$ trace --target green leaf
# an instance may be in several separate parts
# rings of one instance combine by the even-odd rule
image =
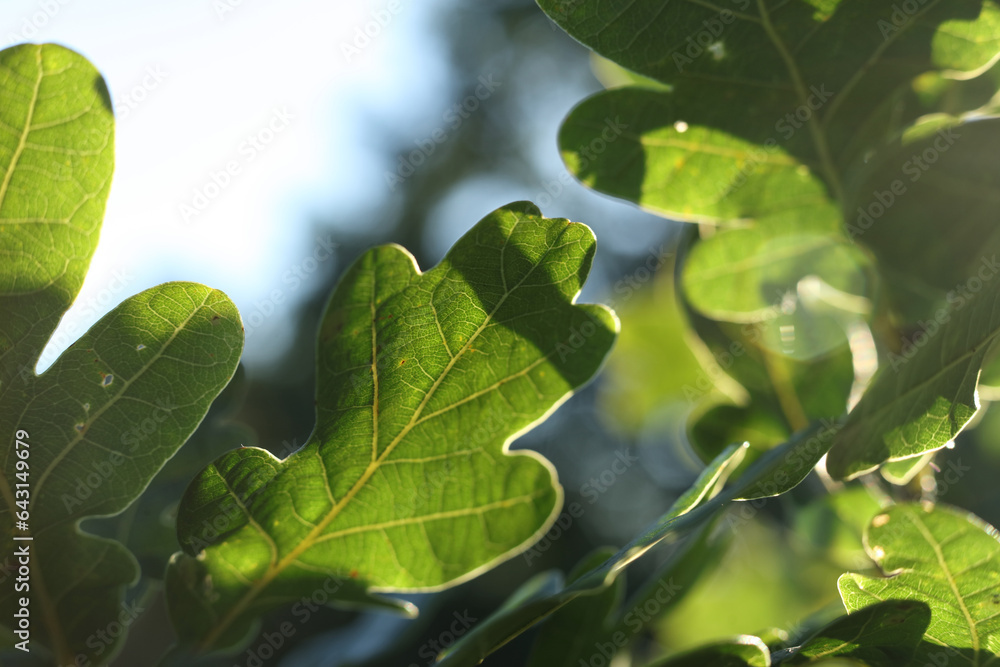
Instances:
[[[80,290],[97,243],[114,165],[114,123],[107,89],[98,72],[82,57],[62,47],[48,44],[19,46],[0,51],[0,91],[4,101],[0,108],[0,166],[4,173],[0,187],[0,313],[0,391],[5,391],[31,377],[37,356]]]
[[[704,127],[718,131],[710,145],[728,134],[762,145],[769,138],[786,142],[804,165],[818,165],[825,178],[836,180],[834,165],[847,163],[846,155],[856,154],[857,126],[875,116],[904,84],[927,71],[943,71],[968,77],[983,71],[996,60],[1000,46],[1000,10],[994,1],[968,0],[924,4],[907,11],[891,0],[877,0],[861,4],[836,0],[789,3],[766,0],[743,0],[729,4],[695,3],[663,5],[655,0],[582,0],[567,8],[561,0],[539,0],[540,7],[570,35],[604,56],[632,70],[673,86],[668,96],[683,115],[664,119],[661,128],[683,119],[687,128]],[[796,118],[793,114],[801,104],[808,108]],[[772,192],[774,197],[788,197],[788,193]],[[695,134],[695,144],[705,138]]]
[[[995,529],[970,514],[945,506],[894,505],[872,520],[866,535],[866,549],[887,577],[874,577],[857,574],[844,574],[838,582],[846,609],[852,613],[888,599],[917,601],[929,605],[932,616],[924,636],[928,651],[941,651],[942,645],[950,655],[962,654],[962,663],[987,664],[1000,654],[1000,567],[996,559],[1000,550]]]
[[[622,322],[622,332],[609,359],[599,390],[601,409],[615,418],[615,423],[628,433],[637,434],[647,427],[657,414],[674,405],[692,405],[704,399],[717,399],[724,394],[732,400],[746,400],[746,392],[734,382],[709,354],[695,354],[686,322],[675,297],[671,265],[661,267],[652,283],[636,291],[627,286],[616,311]],[[718,442],[718,450],[704,460],[710,460],[727,445],[737,441]]]
[[[453,646],[441,663],[442,667],[460,667],[476,665],[488,655],[553,612],[582,594],[592,594],[608,587],[625,568],[655,546],[668,538],[702,526],[733,500],[750,500],[783,494],[801,483],[828,449],[834,429],[819,424],[797,434],[792,440],[764,454],[731,486],[717,493],[716,488],[741,464],[746,448],[731,446],[721,453],[702,473],[692,487],[679,498],[667,513],[600,566],[583,575],[557,594],[541,599],[533,599],[531,604],[519,608],[511,607],[481,622]]]
[[[766,645],[759,638],[747,635],[743,635],[727,642],[721,642],[682,653],[654,663],[649,667],[771,667],[770,653]]]
[[[488,618],[483,620],[451,647],[440,663],[442,667],[460,667],[477,665],[487,656],[540,621],[582,595],[596,595],[609,588],[625,567],[671,534],[696,527],[713,516],[718,507],[709,507],[716,499],[709,500],[714,490],[742,460],[744,447],[730,447],[704,470],[693,486],[678,499],[667,513],[641,536],[619,550],[598,566],[575,578],[571,584],[551,594],[531,597],[529,601],[521,605],[506,604]]]
[[[872,250],[899,309],[908,322],[929,316],[947,300],[950,304],[966,298],[995,277],[1000,267],[995,258],[1000,245],[996,222],[1000,212],[1000,183],[994,165],[1000,148],[1000,119],[936,122],[932,119],[911,127],[909,133],[874,154],[857,186],[851,189],[845,209],[849,236]],[[947,234],[940,233],[946,219]]]
[[[140,574],[134,558],[120,543],[81,531],[80,522],[89,517],[114,515],[124,510],[190,435],[236,369],[244,338],[236,307],[221,292],[190,283],[167,283],[128,299],[94,325],[41,376],[32,370],[47,340],[79,290],[95,248],[113,168],[113,120],[104,80],[84,58],[57,45],[24,45],[0,52],[0,152],[4,178],[0,187],[0,321],[0,431],[7,437],[0,481],[0,523],[5,534],[15,534],[15,513],[26,512],[29,529],[16,531],[32,540],[4,542],[0,556],[6,564],[15,562],[15,550],[27,546],[30,554],[31,650],[48,648],[59,665],[112,657],[124,633],[100,642],[95,638],[121,617],[124,591]],[[22,595],[11,586],[0,591],[4,619],[11,619]],[[132,433],[147,421],[154,425],[147,439],[133,440]]]
[[[625,577],[619,577],[606,588],[589,595],[583,595],[571,601],[548,617],[542,625],[528,661],[528,667],[576,667],[581,659],[586,663],[596,650],[595,642],[603,642],[610,629],[613,617],[617,613],[625,592]],[[598,567],[615,554],[615,548],[605,547],[596,550],[578,563],[567,579],[567,583],[571,584],[579,577]],[[616,651],[618,646],[612,644]]]
[[[895,667],[908,664],[921,640],[930,622],[931,611],[926,603],[909,600],[890,600],[869,606],[837,619],[817,632],[796,649],[792,657],[781,663],[790,665],[813,664],[824,658],[835,657],[852,658],[872,667]]]
[[[794,5],[747,0],[721,5],[693,3],[662,7],[652,0],[635,2],[586,0],[567,6],[557,0],[539,0],[540,7],[567,32],[597,52],[630,69],[668,83],[683,79],[709,81],[712,76],[730,75],[732,81],[762,88],[794,83],[782,45],[794,48],[797,64],[811,71],[832,61],[844,64],[839,77],[845,81],[853,79],[860,65],[869,63],[868,77],[876,78],[904,65],[917,69],[927,68],[927,60],[940,67],[969,73],[992,62],[1000,42],[995,30],[1000,26],[996,4],[960,0],[952,3],[933,3],[916,12],[909,6],[899,9],[887,0],[878,0],[859,6],[835,0]],[[692,64],[682,63],[687,48],[697,47],[699,40],[690,38],[702,31],[715,32],[725,48],[721,51],[702,48]]]
[[[164,465],[138,499],[124,512],[111,518],[88,521],[87,529],[102,536],[115,539],[123,543],[139,561],[144,577],[161,580],[171,555],[177,548],[176,514],[179,502],[188,484],[207,462],[236,447],[253,445],[257,436],[248,425],[231,420],[241,406],[246,389],[244,368],[240,364],[234,377],[212,405],[205,418],[177,454]],[[155,420],[149,419],[128,431],[128,441],[140,447],[158,427]]]
[[[838,567],[853,567],[866,558],[863,545],[863,535],[871,518],[883,508],[869,486],[851,485],[836,492],[821,497],[795,510],[793,532],[805,540],[817,551],[824,553],[828,559]]]
[[[709,319],[694,309],[686,299],[682,299],[691,325],[713,362],[741,385],[752,398],[736,405],[711,408],[703,405],[691,415],[689,434],[695,449],[704,460],[709,460],[728,444],[749,441],[752,449],[747,458],[754,459],[757,453],[783,441],[813,420],[839,418],[845,411],[856,376],[851,349],[840,318],[808,312],[802,307],[799,312],[754,324],[737,324]]]
[[[775,140],[774,120],[762,128],[753,126],[742,112],[736,115],[732,102],[715,107],[679,90],[668,93],[639,87],[626,87],[598,93],[571,110],[559,132],[559,148],[570,172],[591,188],[634,202],[648,210],[673,219],[734,227],[767,226],[784,227],[796,222],[815,234],[837,234],[839,222],[837,207],[830,202],[822,180]],[[785,101],[794,110],[793,97]],[[766,243],[765,235],[757,243]]]
[[[985,358],[1000,330],[1000,291],[992,286],[940,313],[929,325],[928,330],[917,335],[903,349],[901,354],[890,353],[887,366],[882,368],[838,435],[827,461],[827,470],[837,479],[856,477],[886,461],[909,459],[943,447],[957,436],[980,408],[975,385]]]
[[[917,101],[912,86],[917,76],[934,75],[969,78],[987,70],[998,59],[1000,11],[996,3],[970,0],[914,6],[911,12],[891,0],[857,3],[837,1],[792,3],[758,0],[726,3],[582,0],[567,7],[563,0],[538,0],[543,9],[574,38],[621,65],[669,85],[669,91],[630,86],[597,94],[572,111],[560,132],[560,147],[569,170],[588,186],[672,218],[723,227],[694,249],[684,275],[692,303],[710,317],[748,323],[777,312],[783,296],[807,276],[816,276],[851,301],[867,292],[866,259],[841,231],[842,215],[856,179],[855,169],[870,160],[870,150],[894,139],[928,109]]]
[[[750,447],[748,458],[755,459],[759,454],[780,444],[790,436],[788,425],[779,417],[769,411],[757,409],[753,406],[742,407],[728,404],[719,404],[701,412],[692,414],[693,419],[689,424],[689,439],[693,448],[703,460],[713,458],[720,443],[749,443]]]
[[[255,447],[235,450],[219,458],[196,478],[181,501],[178,535],[187,553],[176,555],[166,576],[171,614],[182,641],[204,650],[230,647],[243,640],[260,614],[325,586],[337,601],[398,606],[368,592],[437,590],[470,578],[522,551],[552,526],[563,499],[551,464],[532,451],[507,452],[512,439],[539,422],[597,372],[615,337],[618,321],[606,307],[573,304],[587,276],[596,247],[589,228],[563,219],[544,219],[532,204],[521,202],[494,211],[467,233],[435,268],[421,275],[409,253],[395,245],[367,251],[346,273],[332,295],[320,328],[318,346],[317,426],[305,446],[282,461]]]
[[[647,628],[686,597],[702,574],[717,564],[729,542],[729,535],[724,533],[720,539],[715,533],[718,517],[704,523],[692,536],[670,550],[669,554],[653,575],[628,599],[624,600],[625,576],[619,576],[605,589],[598,588],[582,594],[554,612],[541,626],[531,657],[530,666],[561,665],[577,667],[581,659],[588,665],[598,653],[608,658],[627,646]],[[594,553],[575,567],[570,577],[569,584],[602,564],[615,554],[615,550],[604,549]]]
[[[864,300],[854,296],[867,293],[866,257],[861,250],[837,233],[812,232],[800,214],[779,222],[774,219],[760,220],[750,229],[723,230],[694,246],[685,264],[683,284],[691,304],[707,315],[719,320],[751,323],[781,317],[783,302],[801,292],[806,280],[810,280],[839,301],[865,313]]]
[[[140,575],[134,557],[118,542],[81,532],[79,522],[89,517],[114,515],[125,510],[195,429],[211,403],[232,377],[241,354],[243,337],[239,313],[223,293],[193,283],[168,283],[131,297],[98,322],[42,375],[32,379],[22,388],[16,384],[4,393],[0,421],[10,437],[3,476],[4,506],[0,519],[13,531],[15,484],[24,481],[17,475],[14,432],[21,428],[29,434],[30,525],[32,558],[31,600],[44,622],[37,631],[63,664],[79,655],[92,657],[107,652],[111,645],[91,639],[121,614],[122,591]],[[11,610],[15,597],[8,588],[1,604]],[[154,429],[144,437],[137,437],[147,422]],[[3,555],[10,558],[15,545],[7,544]]]

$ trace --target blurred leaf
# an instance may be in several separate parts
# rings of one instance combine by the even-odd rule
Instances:
[[[757,499],[782,494],[797,486],[810,472],[827,450],[831,437],[831,429],[817,425],[797,434],[790,442],[766,453],[742,475],[736,483],[713,496],[712,490],[739,465],[745,452],[745,447],[729,447],[706,468],[696,482],[674,505],[666,514],[599,567],[576,579],[573,584],[557,594],[518,609],[507,609],[484,620],[454,645],[441,663],[443,667],[475,666],[488,655],[548,615],[582,594],[590,594],[605,589],[627,566],[666,538],[697,528],[712,518],[731,501]]]
[[[912,346],[901,354],[890,354],[887,366],[882,368],[838,435],[827,461],[827,469],[836,479],[853,478],[885,462],[912,458],[943,447],[958,435],[979,409],[976,387],[979,372],[1000,328],[1000,290],[989,289],[946,313],[941,321],[949,323],[916,338]]]
[[[713,318],[749,323],[778,314],[782,296],[812,275],[852,300],[868,294],[867,259],[842,232],[842,215],[857,196],[858,173],[871,158],[872,149],[897,140],[927,109],[914,101],[913,82],[922,75],[974,78],[995,63],[1000,47],[1000,10],[994,1],[967,0],[903,9],[894,1],[804,3],[740,2],[728,7],[704,3],[663,4],[652,0],[629,2],[538,0],[543,9],[573,37],[622,66],[671,86],[668,92],[635,86],[602,92],[585,101],[568,116],[560,134],[560,147],[569,169],[586,185],[668,217],[722,227],[693,249],[683,275],[692,305]],[[935,221],[947,217],[933,213],[913,197],[907,208]],[[928,269],[901,252],[909,271]],[[993,171],[970,166],[979,179]],[[952,211],[962,206],[939,202],[938,207]],[[906,237],[920,243],[925,235],[909,233]]]
[[[858,610],[831,623],[804,642],[784,664],[793,665],[814,664],[823,658],[836,657],[846,657],[856,659],[871,667],[895,667],[907,665],[921,641],[930,622],[931,612],[926,603],[907,600],[889,600]]]
[[[872,520],[866,538],[866,549],[887,577],[881,578],[847,573],[840,578],[839,585],[845,608],[852,613],[888,599],[917,601],[930,606],[931,615],[925,636],[929,644],[948,647],[951,655],[962,653],[963,663],[986,664],[1000,654],[1000,569],[996,557],[1000,551],[996,530],[972,515],[945,506],[894,505]]]
[[[906,486],[932,461],[937,451],[932,451],[926,453],[921,456],[899,461],[892,461],[883,464],[880,469],[880,473],[885,480],[892,484],[900,486]]]
[[[1000,118],[962,123],[949,122],[943,127],[934,124],[911,137],[904,137],[874,154],[864,172],[863,181],[850,191],[846,209],[849,235],[872,250],[894,296],[894,305],[910,321],[944,312],[942,304],[958,305],[971,298],[1000,272],[997,256],[1000,244],[996,221],[1000,214],[1000,178],[996,175],[995,160],[1000,150]],[[941,233],[942,221],[947,221],[947,233]]]
[[[797,293],[801,280],[818,278],[827,287],[849,296],[865,294],[868,290],[864,268],[868,262],[866,256],[846,238],[837,234],[812,232],[809,225],[796,216],[786,220],[774,221],[747,229],[723,230],[695,245],[685,263],[683,284],[692,305],[712,318],[726,321],[751,323],[778,317],[782,314],[782,303],[786,295]]]
[[[706,317],[693,308],[686,299],[682,299],[690,324],[709,357],[719,368],[746,389],[752,399],[738,405],[713,408],[703,405],[690,416],[689,433],[694,448],[704,460],[710,460],[722,447],[735,442],[749,441],[753,447],[748,459],[789,437],[791,433],[815,419],[833,419],[843,414],[855,379],[854,360],[845,329],[847,324],[838,318],[814,313],[801,303],[796,312],[763,322],[742,324],[715,321]]]
[[[571,601],[548,617],[541,626],[528,662],[528,667],[577,667],[579,661],[589,662],[589,658],[596,650],[595,645],[604,641],[608,633],[611,620],[621,603],[625,592],[625,578],[620,576],[606,588],[591,595],[583,595]],[[596,550],[578,563],[567,579],[567,584],[572,584],[577,578],[598,567],[614,555],[616,549],[609,547]],[[613,651],[618,648],[612,643]]]
[[[436,590],[466,580],[519,553],[553,524],[563,499],[551,464],[531,451],[507,452],[511,439],[541,420],[596,373],[614,340],[618,321],[604,306],[572,305],[590,269],[596,243],[588,227],[561,219],[544,219],[532,204],[521,202],[496,210],[465,235],[437,267],[421,275],[409,253],[395,245],[367,251],[347,272],[332,295],[318,335],[317,428],[304,446],[283,461],[258,448],[237,449],[222,456],[196,478],[182,500],[178,521],[180,541],[187,553],[174,556],[167,578],[171,616],[183,642],[205,650],[231,647],[243,640],[262,611],[275,608],[334,582],[334,598],[352,604],[399,604],[373,597],[368,591]]]
[[[441,660],[442,667],[476,666],[487,656],[540,621],[582,595],[596,595],[608,589],[625,567],[672,533],[696,527],[715,514],[720,496],[716,496],[710,500],[712,492],[742,459],[743,447],[730,447],[704,470],[692,487],[681,496],[664,516],[641,536],[619,550],[599,565],[576,577],[573,582],[561,590],[543,597],[531,597],[529,602],[521,605],[506,604],[481,622],[452,646]]]
[[[859,563],[867,561],[863,545],[863,535],[871,518],[881,510],[881,506],[865,486],[854,485],[822,497],[796,510],[794,518],[794,532],[808,540],[811,545],[823,551],[830,560],[842,567],[855,568]]]
[[[613,416],[616,424],[633,434],[639,433],[658,410],[675,403],[692,405],[704,399],[724,395],[733,400],[745,399],[745,391],[732,381],[708,353],[699,358],[689,347],[690,336],[685,319],[676,302],[671,264],[660,269],[652,285],[638,289],[622,284],[624,292],[615,307],[622,324],[622,331],[611,355],[599,391],[603,411]],[[730,442],[726,442],[705,460],[710,460]]]
[[[658,570],[628,600],[624,599],[625,585],[624,576],[617,577],[609,587],[592,594],[581,595],[553,613],[541,626],[532,657],[532,666],[557,665],[578,667],[580,659],[589,664],[598,653],[609,660],[666,612],[685,598],[702,574],[717,564],[728,543],[729,534],[714,536],[717,518],[708,521],[692,536],[674,547]],[[596,553],[575,567],[569,583],[604,563],[616,550],[612,550],[599,559]]]
[[[731,534],[731,544],[719,563],[694,584],[682,602],[673,608],[656,624],[654,636],[658,643],[680,650],[688,650],[708,642],[723,641],[728,635],[750,632],[758,636],[767,627],[778,627],[796,630],[805,616],[828,603],[837,603],[835,592],[830,584],[843,569],[827,561],[821,552],[789,535],[783,527],[768,519],[769,510],[758,503],[740,503],[719,516],[719,529]]]
[[[719,643],[685,652],[654,663],[649,667],[770,667],[771,663],[769,649],[759,638],[745,635],[736,638],[729,642]]]
[[[689,426],[689,436],[692,446],[702,459],[710,459],[718,453],[714,451],[725,443],[731,444],[749,443],[748,459],[755,460],[762,453],[785,441],[791,434],[787,425],[780,417],[768,411],[758,409],[753,405],[746,407],[722,404],[713,406],[700,414],[691,415],[695,417]]]
[[[57,45],[23,45],[0,52],[0,85],[6,102],[0,107],[0,148],[5,164],[0,196],[0,254],[6,258],[0,269],[0,430],[9,438],[0,483],[0,522],[6,535],[31,535],[32,541],[5,541],[0,557],[10,564],[25,546],[30,550],[31,640],[48,647],[59,664],[79,664],[114,654],[124,634],[103,634],[120,620],[125,588],[135,582],[140,572],[132,554],[118,542],[83,532],[78,526],[84,518],[117,514],[129,506],[193,431],[237,367],[243,340],[239,313],[223,293],[192,283],[167,283],[130,298],[101,319],[40,376],[32,371],[51,333],[79,291],[96,246],[113,167],[113,120],[106,88],[98,72],[81,56]],[[6,620],[12,618],[20,596],[11,585],[0,592],[0,603]],[[156,425],[145,441],[131,441],[128,434],[149,418]]]
[[[615,88],[633,84],[646,87],[664,90],[670,90],[668,86],[648,77],[644,77],[592,52],[591,57],[591,68],[595,76],[605,88]]]
[[[759,145],[780,133],[804,165],[823,165],[824,179],[835,164],[846,164],[843,152],[854,152],[852,133],[915,77],[931,70],[969,77],[983,71],[995,61],[1000,47],[1000,9],[990,0],[960,0],[921,7],[908,13],[891,0],[877,0],[861,4],[834,0],[822,3],[773,3],[745,0],[724,7],[701,2],[664,6],[657,1],[581,0],[568,6],[563,0],[538,0],[543,10],[570,35],[600,54],[629,69],[674,86],[667,96],[676,106],[676,114],[654,114],[664,128],[681,119],[689,130],[705,128],[686,140],[716,152],[732,151],[737,161],[741,158],[735,136]],[[691,161],[689,170],[709,175],[705,182],[718,181],[718,171],[705,165],[722,163],[710,157]],[[791,199],[793,192],[783,191],[772,181],[769,188],[752,189],[770,193],[774,200]],[[814,111],[820,122],[799,133],[812,114],[793,115],[800,104]],[[671,178],[677,185],[695,182],[678,171]],[[681,188],[680,205],[693,195]]]

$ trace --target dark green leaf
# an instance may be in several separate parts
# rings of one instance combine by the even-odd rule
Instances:
[[[835,657],[854,658],[871,667],[897,667],[908,664],[929,625],[931,614],[930,608],[923,602],[907,600],[889,600],[853,612],[830,623],[804,642],[784,664],[794,665],[813,664],[824,658]]]
[[[685,652],[654,663],[649,667],[770,667],[771,663],[769,650],[765,644],[757,637],[745,635],[728,642],[723,642]]]

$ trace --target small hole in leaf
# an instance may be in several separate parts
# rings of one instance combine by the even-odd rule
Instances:
[[[113,383],[114,377],[112,374],[108,374],[103,377],[101,382],[102,386],[108,386]]]
[[[85,423],[78,423],[74,425],[74,427],[77,431],[82,433],[85,427]]]
[[[717,41],[706,48],[711,53],[714,60],[717,61],[721,60],[725,57],[726,53],[724,43],[721,41]]]
[[[137,351],[145,349],[147,347],[143,344],[139,344],[135,347]]]

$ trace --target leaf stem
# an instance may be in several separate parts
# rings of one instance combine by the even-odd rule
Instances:
[[[808,427],[810,421],[800,401],[783,359],[776,359],[774,354],[762,347],[758,347],[762,353],[763,363],[776,394],[783,413],[791,428],[796,432],[803,430]]]

